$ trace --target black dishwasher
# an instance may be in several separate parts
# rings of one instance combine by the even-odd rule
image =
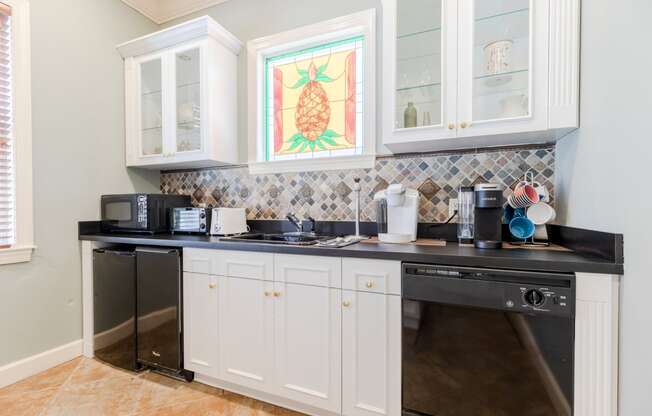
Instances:
[[[568,416],[573,414],[575,276],[571,274],[417,264],[403,264],[403,313],[402,323],[403,387],[402,398],[404,415],[457,416],[481,415],[496,416]]]
[[[137,352],[138,362],[145,366],[174,375],[185,377],[188,381],[192,380],[194,373],[183,371],[183,345],[182,312],[181,302],[182,298],[182,273],[181,254],[179,250],[166,248],[138,247],[136,251],[137,275]]]

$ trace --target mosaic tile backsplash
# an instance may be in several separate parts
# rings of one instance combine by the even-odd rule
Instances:
[[[312,217],[319,221],[354,221],[355,202],[352,188],[356,177],[361,178],[361,221],[375,221],[374,193],[393,183],[401,183],[408,187],[415,188],[421,191],[420,222],[441,222],[447,219],[449,198],[457,198],[457,188],[462,185],[472,185],[483,182],[500,183],[511,189],[530,170],[534,171],[536,181],[547,186],[554,200],[554,166],[555,160],[554,146],[522,148],[446,155],[438,154],[410,156],[395,156],[379,158],[373,169],[260,175],[251,175],[246,166],[185,171],[164,172],[161,176],[161,192],[191,195],[194,205],[202,203],[208,206],[239,207],[247,208],[248,219],[280,219],[292,212],[301,218]],[[506,196],[512,191],[506,189]]]

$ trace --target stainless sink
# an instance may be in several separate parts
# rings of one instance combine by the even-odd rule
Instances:
[[[259,243],[282,244],[287,245],[313,245],[321,241],[329,239],[331,237],[316,235],[312,233],[300,233],[269,234],[259,233],[245,234],[237,236],[227,237],[220,238],[221,241],[244,242]]]

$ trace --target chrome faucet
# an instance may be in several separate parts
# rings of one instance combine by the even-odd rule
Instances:
[[[310,229],[306,232],[304,229],[303,221],[299,220],[293,213],[289,213],[286,217],[291,224],[294,225],[298,233],[307,234],[316,234],[316,220],[310,216],[306,219],[310,224]]]
[[[286,217],[290,223],[294,225],[299,233],[303,233],[303,225],[302,221],[297,218],[293,213],[288,213]]]

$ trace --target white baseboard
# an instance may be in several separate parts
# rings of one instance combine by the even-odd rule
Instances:
[[[0,388],[13,384],[21,380],[76,358],[82,354],[82,340],[78,340],[55,348],[0,367]]]

